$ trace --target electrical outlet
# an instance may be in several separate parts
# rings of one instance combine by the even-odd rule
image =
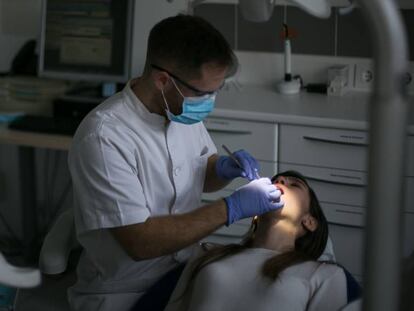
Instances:
[[[404,78],[404,82],[405,82],[407,86],[407,90],[409,94],[414,95],[414,64],[410,64],[409,69],[406,73]]]
[[[373,65],[370,63],[361,64],[363,63],[359,64],[356,64],[355,73],[355,80],[354,87],[355,89],[364,90],[371,90],[373,86],[374,80],[374,72]]]
[[[374,72],[373,65],[370,63],[363,64],[355,64],[355,73],[354,88],[361,90],[371,90],[373,86],[374,82],[375,73]],[[406,73],[404,77],[404,81],[406,84],[408,89],[407,90],[409,94],[414,94],[414,64],[410,64]]]

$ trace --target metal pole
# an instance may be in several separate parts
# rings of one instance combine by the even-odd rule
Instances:
[[[370,104],[370,136],[368,202],[365,263],[364,310],[389,311],[399,309],[402,232],[403,197],[407,120],[408,102],[405,95],[403,77],[408,67],[407,54],[407,39],[398,7],[394,0],[359,0],[368,25],[370,29],[375,62],[375,87]]]

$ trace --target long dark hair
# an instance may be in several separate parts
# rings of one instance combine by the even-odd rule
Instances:
[[[279,176],[293,177],[298,178],[304,182],[308,187],[310,199],[309,213],[315,218],[318,224],[317,228],[313,231],[306,230],[305,235],[296,239],[294,249],[272,257],[265,262],[262,268],[262,274],[272,280],[276,280],[281,272],[292,265],[307,261],[316,261],[322,254],[326,245],[328,237],[328,224],[324,214],[314,191],[309,186],[303,175],[295,171],[286,171],[276,175],[271,179],[273,183]],[[254,219],[251,227],[245,239],[239,244],[232,244],[216,247],[208,251],[196,260],[194,264],[194,269],[190,278],[189,285],[202,268],[209,264],[219,260],[239,253],[252,245],[254,233],[257,225],[257,219]]]

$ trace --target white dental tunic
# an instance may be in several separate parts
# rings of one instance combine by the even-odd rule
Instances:
[[[77,270],[78,282],[67,292],[72,310],[129,310],[142,294],[165,273],[187,259],[191,253],[191,247],[170,255],[142,261],[135,261],[130,258],[107,229],[144,222],[149,217],[187,212],[200,206],[200,199],[204,183],[206,164],[209,157],[216,153],[216,149],[203,124],[186,125],[167,121],[164,117],[149,112],[131,90],[132,81],[121,91],[100,105],[85,118],[76,132],[69,155],[69,167],[73,183],[75,224],[78,240],[84,249]]]
[[[192,261],[187,265],[170,299],[165,311],[263,311],[336,311],[347,304],[347,286],[346,279],[343,269],[335,265],[309,261],[289,267],[280,273],[279,277],[274,281],[262,276],[261,271],[264,262],[279,253],[268,249],[250,248],[240,253],[217,261],[207,265],[196,275],[192,283],[188,286],[190,276],[194,267]]]

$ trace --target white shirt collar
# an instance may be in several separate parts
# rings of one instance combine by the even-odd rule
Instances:
[[[129,100],[129,102],[133,107],[136,112],[137,112],[141,119],[145,120],[149,125],[159,127],[165,127],[166,123],[166,118],[163,116],[159,115],[155,113],[151,113],[147,108],[136,95],[132,90],[131,85],[131,81],[133,80],[130,80],[126,85],[123,90]]]

